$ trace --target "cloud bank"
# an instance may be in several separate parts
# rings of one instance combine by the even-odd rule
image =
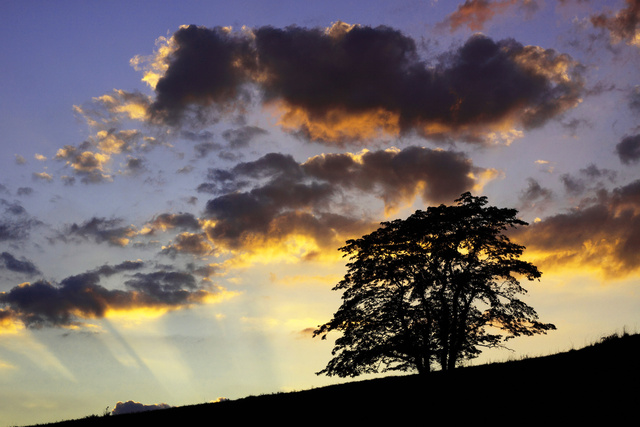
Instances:
[[[175,125],[185,122],[214,121],[224,114],[243,111],[255,97],[262,106],[276,111],[283,129],[315,141],[338,144],[366,141],[381,136],[396,137],[414,133],[425,138],[464,140],[470,142],[485,142],[488,130],[506,130],[516,126],[528,129],[540,126],[577,105],[583,89],[580,66],[568,56],[549,49],[523,45],[511,39],[496,41],[481,35],[474,35],[461,46],[437,58],[422,58],[413,39],[392,28],[349,25],[340,22],[327,29],[292,27],[283,28],[263,27],[234,32],[227,28],[181,27],[153,57],[147,59],[147,81],[152,81],[155,95],[146,113],[152,122]]]
[[[593,271],[606,278],[622,278],[638,271],[640,266],[640,180],[618,187],[611,190],[599,189],[594,197],[584,198],[576,208],[543,219],[515,233],[515,238],[526,246],[528,255],[534,258],[536,263],[543,271],[561,269]]]
[[[104,265],[96,269],[65,278],[58,283],[42,280],[38,280],[32,283],[24,283],[0,294],[0,323],[6,326],[13,325],[23,325],[29,328],[56,327],[73,327],[83,325],[86,320],[102,318],[113,312],[123,312],[143,309],[162,312],[184,308],[214,300],[221,295],[222,290],[206,288],[198,282],[193,274],[187,272],[153,268],[153,271],[140,271],[147,265],[140,261],[127,261],[116,265]],[[124,287],[109,288],[101,283],[104,279],[119,274],[125,274],[118,280]]]

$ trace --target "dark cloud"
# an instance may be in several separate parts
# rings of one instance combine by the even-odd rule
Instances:
[[[181,233],[168,245],[163,248],[162,253],[169,256],[174,257],[178,254],[186,254],[198,256],[203,256],[212,254],[214,248],[209,241],[205,233]]]
[[[553,197],[553,192],[548,188],[542,187],[538,181],[532,178],[528,178],[528,187],[520,193],[520,200],[524,207],[528,209],[536,208],[549,202]]]
[[[210,109],[235,111],[246,94],[247,85],[258,88],[263,104],[279,111],[281,125],[286,129],[314,140],[340,142],[366,139],[384,133],[396,135],[416,132],[425,137],[441,138],[454,136],[471,141],[483,140],[482,133],[498,125],[537,127],[578,104],[582,88],[581,67],[568,56],[534,46],[524,46],[512,40],[494,41],[482,35],[474,35],[464,45],[444,56],[437,66],[429,67],[419,56],[414,40],[389,27],[348,26],[340,22],[329,29],[289,27],[282,29],[262,27],[236,34],[222,28],[183,27],[172,38],[173,52],[163,58],[168,68],[155,87],[156,97],[150,112],[153,119],[176,125],[187,114],[205,117]]]
[[[153,234],[158,231],[163,231],[169,229],[175,229],[191,231],[197,231],[201,229],[199,219],[191,213],[180,212],[178,213],[163,213],[156,216],[150,221],[146,225],[144,232],[148,234]]]
[[[222,148],[220,144],[213,142],[202,142],[194,146],[194,150],[198,158],[203,158],[207,156],[211,152],[220,150]]]
[[[236,103],[241,97],[243,84],[248,80],[246,73],[255,68],[255,59],[250,52],[249,39],[237,36],[220,27],[210,29],[194,26],[180,28],[172,37],[177,47],[170,57],[167,71],[156,84],[156,98],[149,110],[151,116],[154,121],[160,121],[175,125],[183,119],[190,106],[209,107],[224,106]]]
[[[563,174],[560,178],[561,181],[567,194],[572,195],[578,195],[582,194],[585,190],[586,186],[583,180],[574,176],[570,174]]]
[[[33,228],[41,224],[42,223],[38,220],[29,216],[24,208],[19,204],[14,202],[10,202],[4,199],[0,199],[0,207],[3,207],[4,209],[0,217],[0,241],[21,241],[27,238]]]
[[[145,266],[145,262],[138,260],[134,261],[124,261],[121,263],[114,265],[106,264],[94,270],[94,272],[100,275],[108,277],[119,273],[136,271],[141,269]]]
[[[635,86],[629,95],[629,106],[631,110],[637,113],[640,113],[640,86]]]
[[[230,146],[233,148],[242,148],[247,146],[252,140],[258,136],[263,135],[268,133],[267,131],[259,127],[253,126],[244,126],[237,129],[233,129],[225,130],[222,135],[224,139],[228,141]]]
[[[609,31],[613,43],[618,43],[624,41],[631,45],[640,46],[640,0],[626,0],[626,7],[613,14],[609,13],[601,13],[591,17],[591,23],[598,28],[603,28]]]
[[[146,170],[145,163],[145,159],[138,157],[128,157],[123,165],[124,169],[123,173],[130,175],[137,175],[141,173]]]
[[[201,193],[212,194],[216,194],[218,191],[218,186],[214,183],[202,183],[201,185],[200,183],[196,189],[197,192]]]
[[[6,252],[2,252],[0,255],[0,262],[2,262],[7,270],[24,274],[29,275],[35,275],[40,273],[40,272],[33,262],[25,259],[20,260],[10,253]]]
[[[136,273],[129,279],[124,282],[127,288],[132,290],[142,297],[144,304],[150,306],[155,306],[172,305],[179,306],[189,302],[195,297],[197,302],[198,296],[197,283],[195,278],[191,273],[176,271],[157,271],[149,273]],[[204,297],[203,293],[200,297]]]
[[[477,168],[462,153],[416,147],[410,147],[403,150],[393,149],[359,153],[327,154],[313,157],[300,164],[292,156],[276,153],[270,153],[254,161],[240,163],[229,170],[211,170],[208,177],[216,182],[210,185],[212,193],[224,188],[224,193],[208,201],[204,216],[215,224],[207,227],[208,236],[214,243],[221,242],[233,246],[241,245],[255,236],[278,239],[292,233],[304,234],[313,237],[319,245],[334,244],[332,236],[362,222],[350,216],[358,209],[356,201],[349,199],[355,194],[363,193],[383,200],[386,210],[391,211],[412,203],[417,196],[430,203],[449,202],[462,192],[480,184],[483,178],[491,179],[493,171]],[[329,215],[333,207],[342,210],[343,214]]]
[[[598,168],[595,164],[589,164],[586,168],[580,169],[580,173],[588,178],[593,181],[597,180],[613,182],[617,179],[617,172],[609,169]]]
[[[33,189],[29,187],[21,187],[17,189],[17,195],[20,196],[27,196],[32,194],[33,193]]]
[[[328,202],[330,196],[334,190],[326,183],[313,183],[307,184],[277,180],[247,192],[231,193],[209,200],[206,206],[206,215],[214,221],[215,225],[207,230],[210,238],[215,242],[219,240],[235,246],[234,242],[243,240],[253,234],[276,238],[284,236],[296,230],[305,235],[309,231],[318,236],[311,230],[305,230],[305,225],[316,229],[319,225],[311,214],[301,212],[295,213],[300,210],[317,208]]]
[[[463,153],[450,151],[436,150],[413,146],[400,150],[391,150],[367,151],[357,157],[346,154],[330,154],[313,157],[303,164],[303,170],[309,175],[345,189],[352,189],[375,195],[384,201],[388,208],[393,209],[419,195],[424,201],[433,203],[450,202],[453,196],[472,188],[483,174],[491,171],[474,167],[471,161]]]
[[[607,169],[599,168],[594,164],[590,164],[585,168],[580,169],[577,174],[564,174],[559,178],[566,192],[572,196],[577,196],[581,195],[587,191],[597,192],[607,187],[608,184],[616,183],[617,175],[616,171]]]
[[[563,128],[567,130],[572,137],[576,137],[578,130],[584,127],[591,127],[591,123],[588,120],[584,119],[573,118],[565,122],[562,122],[561,125]]]
[[[68,326],[76,323],[76,318],[94,318],[103,316],[111,303],[121,307],[128,299],[126,293],[119,291],[111,291],[97,284],[97,275],[86,274],[81,276],[74,276],[65,280],[59,287],[48,282],[42,281],[24,284],[0,295],[0,303],[5,305],[12,314],[13,319],[23,322],[27,327],[58,326]]]
[[[26,211],[23,206],[18,203],[14,202],[10,202],[4,199],[0,199],[0,205],[4,207],[4,212],[12,216],[22,216],[26,215]]]
[[[212,295],[209,291],[199,288],[194,276],[187,272],[160,270],[146,273],[137,271],[145,266],[139,261],[127,261],[113,266],[105,265],[93,270],[65,278],[57,284],[42,280],[17,286],[6,292],[0,294],[1,313],[3,318],[21,322],[30,329],[51,326],[63,327],[82,324],[84,320],[104,317],[111,310],[131,310],[141,308],[164,309],[169,310],[178,309],[205,302]],[[100,283],[103,277],[109,277],[118,273],[128,274],[130,278],[124,280],[125,289],[108,289]]]
[[[218,274],[219,270],[218,266],[209,264],[210,265],[197,265],[194,263],[188,263],[187,268],[190,272],[201,277],[208,278],[212,276]]]
[[[541,269],[567,266],[582,269],[593,269],[611,277],[625,276],[640,269],[640,180],[610,191],[600,189],[595,197],[583,200],[580,206],[566,212],[551,216],[514,233],[514,237],[532,252],[531,256],[538,258]]]
[[[213,132],[206,130],[198,132],[191,130],[181,130],[180,135],[184,138],[190,141],[199,142],[207,142],[213,140],[214,136]]]
[[[64,175],[66,176],[61,176],[61,180],[64,184],[66,186],[71,186],[75,184],[76,180],[76,178],[72,176]]]
[[[634,164],[640,161],[640,134],[636,134],[638,135],[627,136],[622,139],[616,146],[616,152],[621,162],[626,165]]]
[[[78,241],[76,240],[86,241],[91,240],[97,243],[106,243],[116,246],[126,246],[131,238],[136,234],[136,229],[131,225],[121,225],[124,220],[117,218],[110,219],[94,217],[80,224],[74,223],[66,227],[63,232],[58,235],[57,239],[64,241]]]

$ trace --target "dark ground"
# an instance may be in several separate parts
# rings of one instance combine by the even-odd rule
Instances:
[[[464,368],[449,373],[435,372],[424,378],[415,375],[390,377],[331,386],[297,392],[255,396],[231,401],[186,406],[140,413],[106,416],[93,416],[77,420],[45,424],[49,427],[111,427],[164,425],[191,426],[237,423],[241,426],[275,422],[277,427],[284,425],[332,425],[340,426],[417,425],[446,425],[477,424],[481,427],[493,425],[542,425],[546,426],[565,425],[639,425],[640,399],[639,380],[640,334],[611,337],[591,346],[550,356]]]

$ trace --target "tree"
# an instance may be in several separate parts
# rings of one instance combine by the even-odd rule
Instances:
[[[313,334],[325,338],[330,331],[343,333],[336,339],[331,361],[317,374],[336,375],[343,377],[376,372],[417,370],[421,375],[430,372],[433,364],[439,364],[442,370],[452,370],[463,360],[478,357],[482,347],[503,347],[506,340],[523,335],[529,336],[555,329],[554,325],[539,322],[534,309],[517,298],[527,291],[520,285],[519,278],[538,279],[542,275],[535,265],[519,259],[525,248],[511,241],[506,234],[507,229],[528,224],[516,217],[517,210],[487,206],[487,197],[475,197],[466,192],[456,201],[457,205],[430,207],[425,211],[419,210],[406,219],[382,223],[379,229],[358,239],[350,240],[340,249],[349,259],[346,276],[332,289],[343,292],[341,305],[330,321],[318,327]]]

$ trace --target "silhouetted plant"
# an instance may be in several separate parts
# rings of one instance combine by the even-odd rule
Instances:
[[[358,239],[348,241],[340,250],[350,257],[347,274],[333,289],[343,292],[342,303],[331,321],[318,327],[314,334],[325,339],[328,332],[337,331],[343,333],[336,340],[331,359],[325,369],[317,373],[345,377],[375,372],[416,370],[427,374],[435,362],[444,370],[451,370],[462,360],[474,358],[481,353],[480,347],[500,347],[508,339],[523,335],[533,335],[555,329],[553,324],[540,323],[534,309],[518,299],[518,295],[526,293],[516,277],[522,276],[529,280],[538,279],[541,274],[534,264],[520,260],[524,247],[510,241],[504,232],[509,228],[528,224],[516,217],[517,210],[487,206],[487,198],[463,193],[454,206],[439,206],[417,211],[406,219],[382,223],[379,229]]]

